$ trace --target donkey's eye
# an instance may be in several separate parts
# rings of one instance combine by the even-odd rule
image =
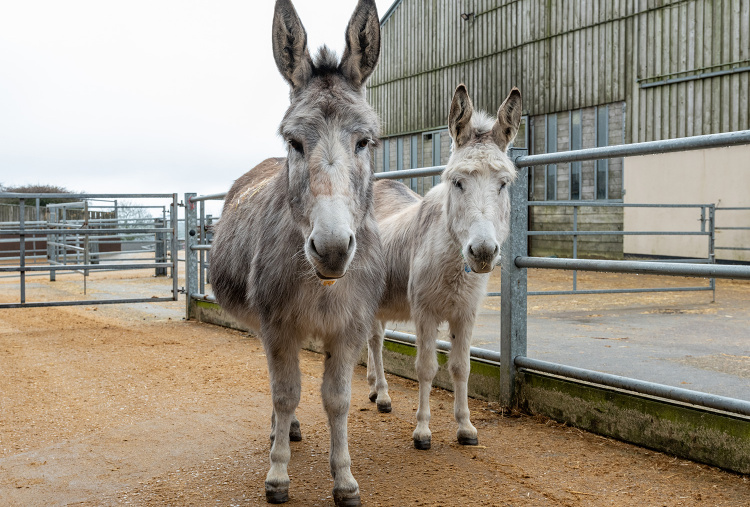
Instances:
[[[287,141],[290,146],[297,152],[301,155],[305,154],[304,153],[304,149],[302,143],[296,140],[292,139],[288,139]]]
[[[357,143],[356,147],[356,151],[358,152],[368,147],[370,143],[370,139],[366,138],[364,138]]]
[[[463,190],[463,186],[461,181],[457,179],[452,180],[452,182],[453,186],[460,190]]]
[[[508,182],[501,182],[500,187],[499,185],[498,193],[501,193],[504,188],[505,190],[507,183]]]

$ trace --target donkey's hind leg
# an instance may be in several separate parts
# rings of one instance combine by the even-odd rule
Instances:
[[[367,377],[370,390],[369,397],[370,401],[377,403],[378,412],[387,413],[391,412],[391,400],[388,393],[388,385],[384,373],[382,354],[382,350],[384,338],[384,322],[380,321],[376,321],[373,326],[372,332],[368,341]]]
[[[302,440],[301,430],[300,423],[295,414],[294,414],[291,422],[289,436],[290,441],[294,442],[298,442]],[[272,443],[275,438],[275,413],[276,412],[272,411],[271,422],[271,430],[270,439]]]
[[[336,507],[361,506],[358,484],[351,472],[351,461],[348,448],[347,421],[350,406],[351,392],[351,383],[354,365],[361,349],[356,342],[352,342],[350,335],[325,343],[326,353],[323,379],[321,390],[323,405],[328,417],[331,435],[330,446],[330,465],[334,483],[333,494]],[[367,330],[360,330],[362,338],[366,335]],[[357,333],[357,329],[352,332]]]
[[[289,340],[279,347],[282,331],[270,339],[264,340],[270,377],[273,405],[273,441],[270,454],[271,466],[266,478],[265,484],[266,498],[269,503],[282,503],[288,501],[289,478],[287,469],[290,458],[290,430],[295,411],[299,403],[301,388],[301,376],[299,366],[299,347],[296,340]],[[267,332],[265,337],[271,334]]]
[[[415,448],[421,450],[427,450],[431,448],[431,432],[429,428],[429,423],[431,415],[429,402],[429,398],[433,379],[437,372],[438,366],[436,352],[437,322],[431,318],[417,320],[417,348],[416,371],[419,382],[419,404],[417,412],[417,425],[413,433],[413,440]]]
[[[474,319],[468,318],[463,320],[459,319],[450,322],[452,348],[450,353],[448,366],[454,386],[454,417],[458,424],[457,437],[459,444],[466,445],[478,445],[477,430],[471,423],[468,402],[468,380],[470,369],[470,345]]]

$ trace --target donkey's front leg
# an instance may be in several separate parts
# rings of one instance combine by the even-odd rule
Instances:
[[[478,445],[477,430],[471,423],[468,402],[468,379],[470,371],[470,346],[474,320],[473,316],[468,316],[463,320],[458,319],[450,322],[451,339],[452,343],[448,366],[454,386],[454,417],[458,424],[457,437],[459,444],[466,445]]]
[[[417,336],[416,343],[417,347],[416,370],[419,386],[419,404],[417,412],[417,425],[413,433],[413,440],[415,448],[421,450],[427,450],[431,448],[431,432],[429,428],[429,423],[431,415],[430,411],[429,398],[433,379],[437,372],[438,366],[436,352],[437,322],[430,318],[417,318]]]
[[[382,354],[382,350],[384,338],[384,322],[378,320],[374,323],[368,344],[367,378],[370,390],[369,397],[370,401],[376,402],[378,411],[383,413],[387,413],[391,412],[391,400],[388,393],[388,385],[384,373]]]
[[[294,414],[300,400],[301,384],[301,377],[298,358],[299,347],[290,341],[281,346],[271,341],[265,344],[271,386],[273,405],[273,441],[270,454],[271,467],[267,475],[265,483],[266,498],[269,503],[282,503],[288,501],[289,478],[287,469],[290,458],[290,429]]]
[[[331,433],[330,458],[331,471],[334,481],[333,495],[336,506],[361,506],[358,484],[351,472],[351,461],[348,449],[347,422],[351,396],[351,383],[354,367],[360,348],[353,345],[350,337],[341,336],[338,343],[327,345],[324,373],[321,391],[324,408],[327,414]]]

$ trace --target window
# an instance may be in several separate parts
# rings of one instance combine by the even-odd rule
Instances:
[[[556,114],[550,114],[545,117],[546,126],[545,131],[546,153],[552,153],[557,151],[557,118]],[[546,200],[556,200],[557,192],[557,168],[556,164],[551,164],[546,166],[545,176]]]
[[[404,156],[404,152],[403,137],[399,137],[397,140],[397,170],[403,170],[404,160],[403,161]]]
[[[608,159],[601,159],[596,161],[595,183],[597,199],[608,199]],[[608,106],[604,106],[598,106],[596,112],[596,147],[608,146]]]
[[[383,171],[386,172],[390,171],[390,142],[388,138],[383,141]]]
[[[582,137],[581,110],[571,111],[570,118],[570,151],[582,149]],[[569,200],[581,200],[581,161],[570,163],[570,191]]]
[[[412,135],[410,141],[410,168],[415,168],[419,167],[418,162],[418,141],[419,137],[416,135]],[[410,187],[413,191],[417,192],[417,178],[410,178]]]
[[[435,132],[432,136],[432,166],[437,166],[441,165],[441,137],[440,132]],[[440,176],[433,176],[433,186],[440,183]]]

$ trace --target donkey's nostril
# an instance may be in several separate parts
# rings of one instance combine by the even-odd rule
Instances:
[[[472,257],[475,256],[473,249],[471,245],[469,245],[468,250],[468,252]]]
[[[347,253],[350,253],[354,245],[355,239],[353,234],[351,234],[349,238],[349,242],[347,248]]]
[[[310,248],[313,253],[317,256],[320,257],[320,255],[316,248],[314,240],[311,237],[309,244],[310,242]]]
[[[499,249],[499,245],[495,244],[495,247],[493,252],[493,256],[497,254]]]

